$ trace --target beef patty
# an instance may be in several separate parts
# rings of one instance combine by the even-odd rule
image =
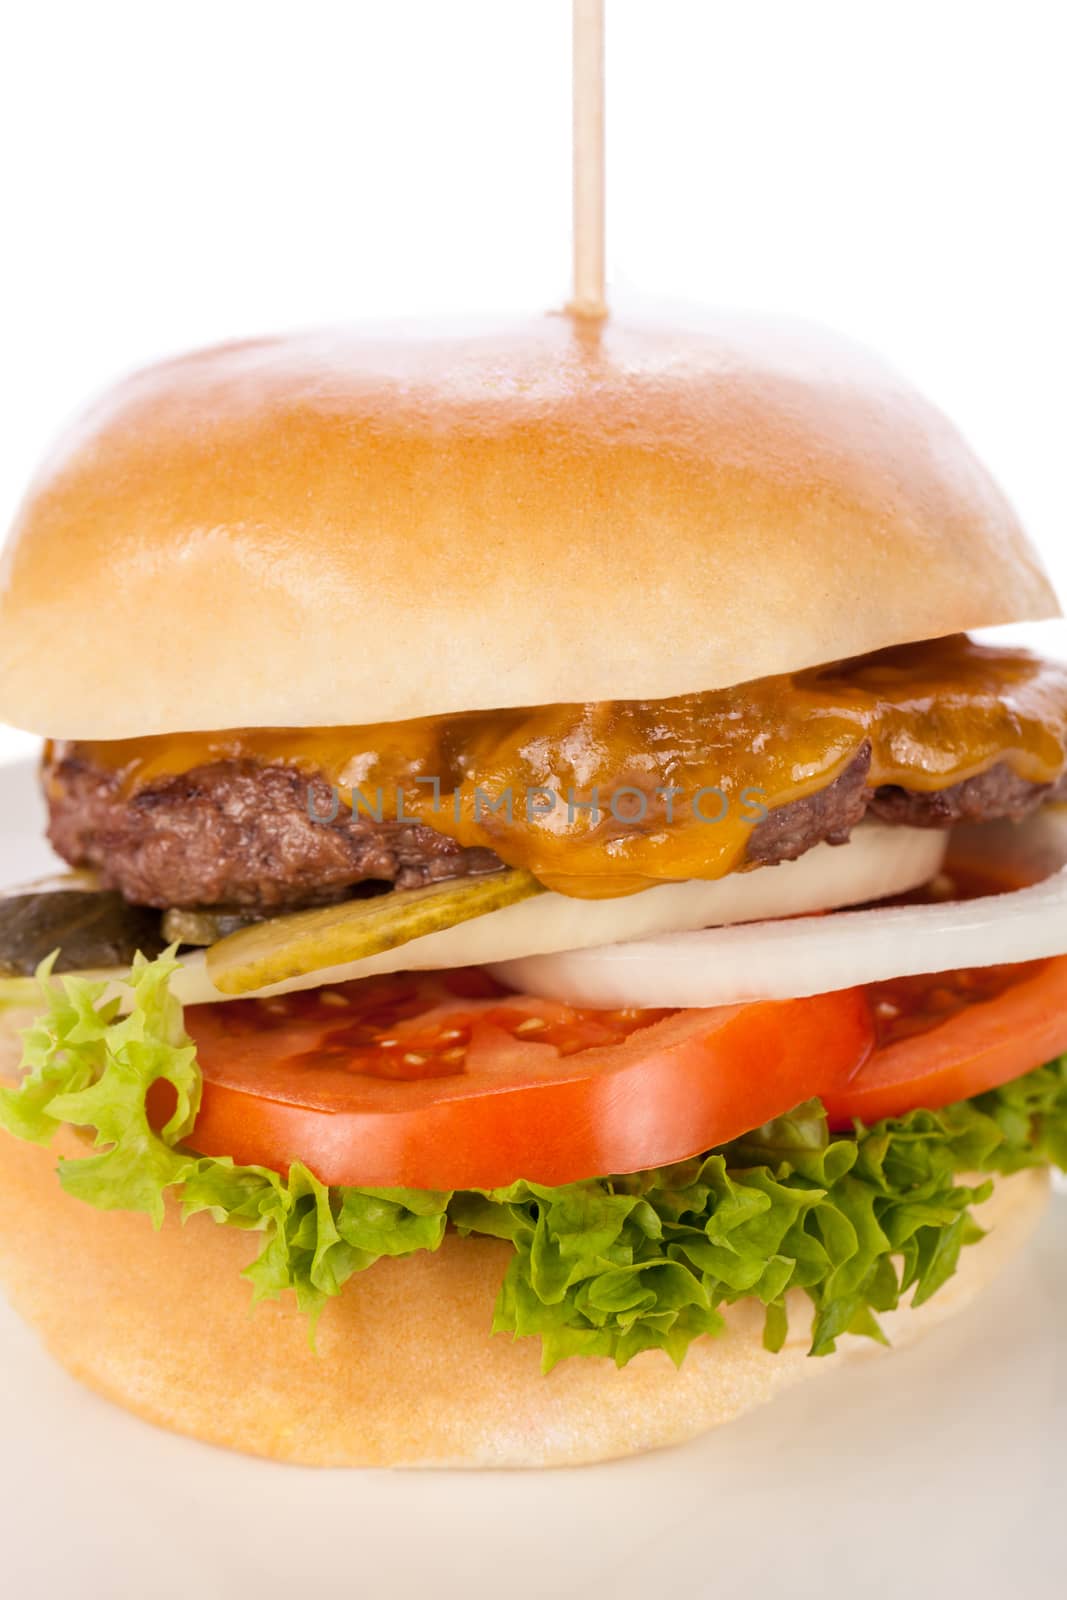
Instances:
[[[77,757],[61,757],[48,768],[49,840],[71,865],[94,868],[131,903],[163,908],[234,907],[257,913],[334,902],[368,881],[405,887],[492,871],[502,863],[486,848],[466,848],[424,824],[354,815],[344,808],[328,823],[335,796],[326,780],[309,780],[296,770],[244,761],[218,761],[127,795],[115,774]],[[818,843],[842,844],[866,814],[891,824],[928,827],[1023,816],[1047,799],[1067,797],[1067,773],[1055,784],[1028,784],[1001,762],[977,776],[930,794],[867,783],[871,749],[865,745],[838,779],[813,795],[773,809],[750,834],[746,859],[760,865],[795,859]]]

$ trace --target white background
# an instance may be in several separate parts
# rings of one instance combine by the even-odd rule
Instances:
[[[566,298],[569,266],[569,0],[20,0],[0,20],[0,526],[5,525],[52,434],[88,395],[127,368],[196,343],[306,323],[430,311],[535,310]],[[1062,1492],[1064,1279],[1058,1236],[1048,1230],[983,1314],[887,1367],[862,1371],[834,1404],[805,1388],[739,1432],[591,1474],[484,1479],[286,1475],[154,1433],[72,1385],[20,1329],[0,1430],[9,1445],[3,1556],[27,1600],[76,1591],[92,1600],[116,1594],[115,1530],[144,1591],[222,1599],[254,1578],[260,1596],[398,1594],[397,1570],[426,1569],[418,1592],[649,1596],[669,1578],[682,1591],[900,1594],[1042,1592],[1054,1567]],[[954,415],[1014,498],[1067,596],[1065,217],[1064,7],[1044,0],[609,0],[610,275],[613,294],[797,312],[834,324],[879,348]],[[87,674],[93,633],[121,621],[86,618]],[[0,759],[28,747],[0,729]]]
[[[569,265],[569,0],[183,0],[179,3],[37,1],[11,8],[0,39],[0,526],[6,526],[48,439],[87,396],[125,369],[190,345],[297,324],[418,312],[551,307],[567,297]],[[1010,492],[1067,593],[1064,372],[1067,367],[1063,161],[1067,151],[1062,8],[1048,0],[609,0],[610,283],[618,304],[636,296],[791,311],[833,323],[879,348],[953,414]],[[0,754],[25,747],[0,730]],[[93,629],[115,621],[87,619],[87,673]]]

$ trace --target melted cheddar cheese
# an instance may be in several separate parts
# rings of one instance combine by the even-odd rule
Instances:
[[[286,765],[335,786],[337,802],[382,820],[419,819],[466,846],[488,846],[510,865],[527,868],[549,887],[586,898],[626,894],[663,880],[718,877],[743,865],[750,834],[765,812],[816,793],[842,774],[866,743],[872,748],[868,783],[937,792],[1004,762],[1021,778],[1040,785],[1054,781],[1067,765],[1067,668],[1021,651],[980,646],[959,636],[896,648],[847,662],[663,701],[607,702],[461,714],[367,727],[245,730],[58,746],[53,756],[82,758],[112,771],[126,794],[213,762],[236,760]]]

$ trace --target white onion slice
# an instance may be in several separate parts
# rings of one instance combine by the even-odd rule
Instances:
[[[801,997],[902,976],[1039,959],[1067,951],[1067,816],[1051,809],[1031,824],[967,830],[962,840],[991,859],[1033,860],[1054,875],[1025,889],[973,900],[836,912],[822,918],[749,923],[494,964],[490,969],[501,981],[524,992],[600,1009],[623,1007],[702,1007],[757,1000]]]
[[[844,846],[818,845],[797,860],[712,880],[689,880],[658,886],[621,899],[581,900],[555,893],[542,894],[361,960],[321,970],[249,993],[261,997],[334,984],[376,974],[480,965],[625,940],[645,939],[667,932],[799,914],[886,897],[928,882],[940,869],[947,843],[944,832],[864,823]],[[185,957],[174,983],[175,992],[187,1005],[229,1000],[210,982],[203,953]]]

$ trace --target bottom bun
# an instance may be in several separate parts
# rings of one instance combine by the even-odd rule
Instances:
[[[835,1356],[810,1360],[805,1353],[811,1308],[800,1293],[790,1308],[793,1326],[784,1351],[771,1355],[761,1347],[762,1310],[752,1301],[726,1309],[726,1332],[694,1342],[680,1371],[661,1351],[644,1352],[621,1371],[605,1359],[573,1358],[542,1377],[538,1341],[490,1335],[493,1302],[512,1251],[504,1241],[447,1237],[439,1252],[380,1262],[351,1282],[322,1315],[315,1354],[308,1347],[306,1323],[288,1300],[249,1309],[249,1284],[238,1274],[258,1250],[257,1237],[196,1216],[183,1226],[172,1213],[158,1234],[140,1214],[96,1211],[61,1191],[54,1170],[57,1151],[24,1144],[0,1132],[0,1277],[13,1302],[71,1374],[149,1421],[211,1443],[282,1461],[306,1464],[501,1467],[572,1465],[626,1455],[688,1439],[771,1398],[802,1377],[820,1375],[860,1353],[886,1354],[870,1342],[846,1338]],[[895,1346],[902,1346],[965,1306],[1032,1232],[1048,1196],[1047,1174],[1032,1170],[998,1182],[993,1197],[978,1213],[990,1237],[964,1252],[957,1275],[921,1310],[902,1309],[881,1319]],[[84,1147],[65,1128],[56,1143],[59,1153],[84,1154]]]

